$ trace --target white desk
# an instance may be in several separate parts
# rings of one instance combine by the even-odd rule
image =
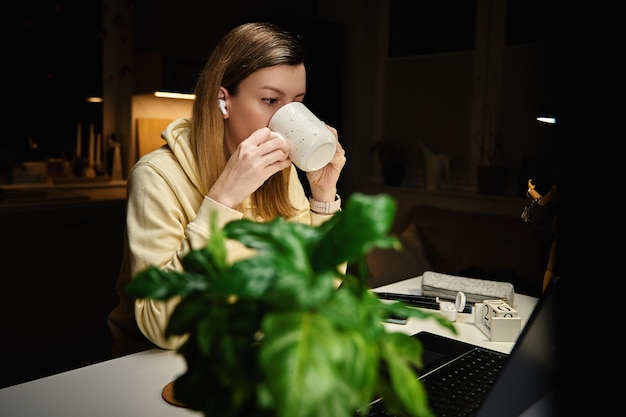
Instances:
[[[200,413],[170,405],[162,399],[161,392],[164,386],[185,371],[184,359],[173,351],[168,351],[155,349],[88,366],[5,388],[0,391],[0,416],[12,417],[153,417],[202,416]]]
[[[399,331],[412,334],[422,331],[427,331],[451,338],[455,338],[473,344],[505,353],[509,353],[514,346],[514,342],[491,342],[474,324],[474,314],[458,313],[455,325],[457,331],[457,335],[452,334],[449,330],[442,327],[433,320],[426,320],[412,319],[405,325],[387,324],[387,329],[391,331]],[[376,291],[384,292],[414,294],[421,295],[421,276],[417,277],[376,288]],[[516,309],[521,320],[522,327],[525,325],[532,312],[538,300],[537,298],[515,293],[512,307]]]
[[[201,416],[201,413],[173,406],[165,402],[161,396],[162,388],[186,370],[183,358],[174,352],[155,349],[107,361],[47,377],[9,387],[0,390],[0,415],[10,417],[123,417],[145,416],[154,417]],[[507,353],[513,348],[514,342],[490,342],[474,324],[472,314],[459,314],[456,323],[458,334],[456,338]],[[413,333],[424,330],[450,337],[455,337],[447,330],[442,328],[432,320],[411,320],[405,325],[387,324],[389,330]],[[381,287],[375,290],[417,294],[421,292],[421,276]],[[535,298],[516,294],[513,307],[518,311],[524,326],[536,302]]]

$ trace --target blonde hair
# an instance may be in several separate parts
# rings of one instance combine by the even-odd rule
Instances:
[[[224,144],[224,121],[216,103],[220,86],[226,88],[231,95],[236,95],[239,84],[248,76],[260,69],[278,65],[295,65],[305,64],[306,57],[304,47],[299,36],[283,30],[274,24],[266,23],[247,23],[236,27],[226,34],[215,46],[198,79],[195,89],[196,98],[192,107],[192,116],[190,126],[191,145],[197,155],[199,174],[206,189],[201,191],[206,194],[222,172],[226,164],[228,156]],[[270,177],[252,196],[252,201],[261,218],[269,220],[277,216],[288,218],[295,215],[296,210],[290,202],[288,193],[291,168],[287,168]]]

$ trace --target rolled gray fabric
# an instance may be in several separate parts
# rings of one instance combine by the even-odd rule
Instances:
[[[424,271],[422,278],[422,291],[424,295],[431,296],[437,296],[444,299],[455,300],[457,293],[460,291],[464,293],[468,303],[478,303],[488,300],[503,300],[513,307],[514,300],[514,288],[512,283],[478,279],[439,273],[431,271]]]

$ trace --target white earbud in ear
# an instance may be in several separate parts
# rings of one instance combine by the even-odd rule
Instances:
[[[218,99],[218,106],[223,115],[226,115],[227,112],[226,107],[225,100],[221,99]]]

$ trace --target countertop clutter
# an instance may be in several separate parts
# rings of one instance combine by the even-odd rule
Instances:
[[[36,207],[76,202],[102,202],[112,200],[116,201],[125,200],[126,196],[126,181],[122,180],[113,181],[105,177],[97,177],[92,179],[80,178],[71,178],[53,183],[9,184],[0,185],[0,213],[12,209],[22,209],[26,207]]]
[[[82,154],[82,124],[78,122],[77,129],[76,148],[70,161],[62,158],[50,158],[43,160],[12,162],[9,167],[8,161],[0,161],[4,169],[0,171],[0,207],[13,206],[31,206],[35,204],[48,204],[75,201],[125,200],[126,183],[123,178],[120,143],[112,137],[103,141],[101,133],[96,134],[94,124],[89,125],[89,138],[88,153]]]

